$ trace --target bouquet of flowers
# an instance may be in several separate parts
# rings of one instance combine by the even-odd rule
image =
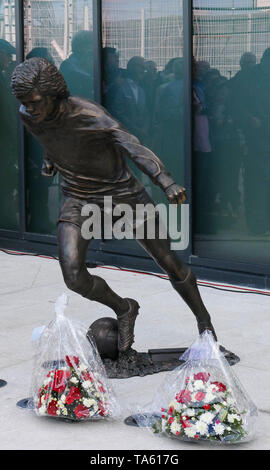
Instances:
[[[139,426],[145,427],[155,434],[169,436],[183,441],[222,443],[227,444],[245,441],[251,438],[254,431],[254,426],[257,415],[257,408],[249,397],[221,351],[211,332],[206,330],[181,357],[184,363],[166,375],[165,379],[155,394],[153,400],[135,418]]]
[[[86,335],[87,329],[79,323],[68,319],[64,314],[64,310],[67,304],[67,297],[64,293],[57,301],[55,305],[56,317],[43,331],[38,343],[35,356],[35,363],[32,377],[31,394],[33,399],[28,406],[34,407],[35,413],[39,416],[48,416],[69,419],[74,421],[91,420],[118,417],[120,412],[120,408],[112,389],[108,382],[105,370],[93,340]]]
[[[243,416],[245,411],[240,412],[232,395],[231,390],[224,383],[216,381],[211,381],[211,373],[199,372],[187,378],[185,382],[185,388],[179,391],[169,405],[167,409],[161,408],[162,418],[154,423],[153,427],[154,433],[159,433],[163,431],[169,435],[173,435],[182,439],[186,438],[195,440],[206,439],[220,442],[225,441],[238,441],[243,439],[247,433],[243,424]]]
[[[42,385],[38,391],[36,399],[38,400],[37,407],[38,414],[42,416],[46,415],[64,417],[73,420],[91,419],[105,417],[109,414],[109,409],[107,405],[108,396],[105,389],[99,374],[90,372],[88,365],[80,361],[79,357],[73,356],[65,356],[67,366],[59,369],[54,369],[49,371],[44,380]]]

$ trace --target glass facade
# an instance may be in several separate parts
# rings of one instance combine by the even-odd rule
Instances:
[[[183,50],[183,23],[182,2],[178,0],[157,1],[141,0],[135,3],[131,0],[123,0],[117,1],[103,0],[102,5],[102,95],[103,105],[131,132],[138,137],[141,143],[151,149],[162,161],[179,184],[184,185],[184,132],[183,119],[184,111],[183,88],[184,73]],[[129,164],[138,179],[140,179],[155,202],[167,204],[167,200],[163,192],[151,182],[147,175],[138,170],[131,161]]]
[[[35,56],[46,57],[57,66],[64,76],[71,94],[98,101],[161,159],[177,183],[188,188],[192,232],[188,249],[183,253],[184,261],[199,266],[229,269],[228,262],[233,264],[232,272],[255,273],[265,276],[269,262],[270,222],[270,163],[268,142],[270,117],[270,0],[166,0],[26,0],[0,0],[0,134],[1,140],[0,229],[2,237],[7,237],[6,230],[14,232],[16,238],[45,241],[50,234],[50,243],[56,242],[56,224],[61,197],[61,182],[58,173],[53,177],[41,176],[43,152],[39,143],[26,132],[18,119],[18,105],[10,90],[10,76],[16,64],[22,59]],[[109,252],[137,256],[139,266],[141,256],[148,256],[134,240],[116,241],[100,242],[97,249],[101,253]],[[129,165],[155,202],[168,204],[164,193],[129,160]]]
[[[29,0],[24,3],[24,43],[25,57],[29,58],[37,56],[46,58],[56,65],[64,76],[71,94],[93,100],[93,34],[92,1],[88,0],[77,0],[70,2],[59,0],[51,0],[45,1]],[[56,234],[56,224],[61,196],[59,173],[52,177],[45,177],[40,174],[43,160],[43,151],[39,143],[28,132],[25,136],[26,177],[27,231],[45,234]]]
[[[194,154],[194,204],[195,254],[208,258],[231,259],[235,261],[263,264],[268,264],[270,260],[269,244],[270,238],[270,151],[269,143],[270,115],[270,1],[254,2],[241,0],[221,2],[210,0],[196,0],[193,6],[193,51],[194,55],[193,72]]]
[[[15,21],[15,6],[13,1],[6,1],[0,0],[0,136],[1,148],[0,171],[1,178],[0,191],[0,229],[18,230],[19,226],[19,221],[18,158],[17,123],[17,103],[11,92],[10,85],[10,78],[16,63],[16,44]]]

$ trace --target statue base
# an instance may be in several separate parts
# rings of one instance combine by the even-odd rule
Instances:
[[[187,348],[155,349],[151,349],[146,352],[138,352],[131,348],[127,353],[119,353],[118,346],[118,321],[110,317],[106,317],[96,320],[89,328],[86,335],[89,340],[93,339],[105,367],[108,378],[127,378],[137,376],[141,377],[165,371],[170,371],[181,365],[184,362],[179,359]],[[233,353],[220,346],[220,349],[231,366],[235,364],[241,359]]]
[[[187,348],[173,348],[171,349],[156,349],[148,350],[148,352],[138,352],[132,349],[131,349],[126,353],[119,354],[118,358],[113,360],[108,358],[102,359],[108,377],[121,379],[137,376],[143,377],[144,376],[162,372],[173,370],[185,362],[179,359]],[[241,360],[240,358],[233,353],[227,350],[221,346],[221,349],[229,363],[232,366]]]

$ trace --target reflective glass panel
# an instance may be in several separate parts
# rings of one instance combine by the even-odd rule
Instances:
[[[270,259],[270,141],[270,0],[237,0],[231,1],[195,0],[193,4],[193,47],[194,61],[193,65],[194,161],[193,187],[194,191],[195,253],[206,258],[217,258],[259,264],[268,264]]]
[[[74,0],[70,2],[66,0],[29,0],[24,2],[25,9],[24,22],[25,50],[25,57],[44,57],[56,65],[64,76],[71,94],[70,95],[93,99],[93,35],[92,0]],[[45,177],[41,175],[41,170],[43,158],[42,146],[27,132],[25,142],[25,150],[27,169],[27,231],[49,234],[56,234],[56,224],[61,197],[60,178],[58,173],[53,177]]]
[[[102,0],[102,80],[103,104],[113,116],[117,118],[131,133],[138,137],[141,143],[151,149],[163,162],[177,183],[184,186],[183,91],[183,27],[182,0],[139,0],[135,2],[131,0]],[[161,189],[157,186],[131,162],[127,162],[137,178],[141,180],[149,194],[156,203],[162,202],[167,204],[167,200]]]
[[[18,181],[18,165],[17,120],[17,102],[11,92],[10,83],[10,79],[16,63],[16,54],[15,15],[15,0],[6,1],[0,0],[0,111],[0,137],[1,147],[0,170],[1,177],[0,194],[0,229],[18,230],[19,226],[19,204]]]

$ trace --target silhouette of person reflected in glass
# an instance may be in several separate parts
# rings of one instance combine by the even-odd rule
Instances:
[[[180,130],[183,126],[183,58],[178,58],[173,61],[173,65],[172,69],[174,78],[170,80],[166,86],[161,88],[158,102],[157,103],[157,108],[155,112],[155,132],[154,149],[161,157],[173,162],[176,155],[182,162],[183,154],[183,144]]]
[[[241,122],[244,136],[246,141],[246,153],[244,161],[245,172],[244,183],[246,221],[249,233],[253,235],[262,235],[269,234],[270,230],[270,187],[269,183],[270,179],[270,132],[270,48],[267,48],[264,52],[259,64],[252,66],[246,75],[239,88],[238,101],[240,102],[242,113],[242,118]],[[254,187],[256,191],[254,195]]]
[[[102,90],[103,94],[102,98],[104,107],[112,114],[114,113],[114,100],[118,89],[122,87],[124,78],[126,74],[126,70],[119,67],[119,55],[116,48],[110,47],[105,47],[102,51]]]
[[[145,72],[145,61],[143,57],[137,56],[133,56],[129,61],[127,65],[127,70],[126,77],[123,78],[121,86],[117,87],[115,94],[111,102],[110,111],[117,119],[145,145],[147,144],[148,136],[148,125],[149,121],[147,113],[145,92],[142,86],[142,82]]]
[[[89,99],[93,99],[93,31],[82,30],[75,34],[72,40],[72,53],[67,59],[63,61],[59,69],[59,70],[63,75],[70,91],[71,95],[83,97]]]
[[[26,55],[26,59],[29,59],[33,57],[39,57],[44,58],[48,60],[53,64],[54,64],[54,60],[52,56],[46,47],[35,47]]]
[[[153,61],[149,60],[145,62],[145,74],[142,83],[143,88],[145,92],[146,100],[146,104],[149,115],[151,129],[150,130],[151,133],[154,116],[156,100],[157,88],[161,85],[162,81],[160,75],[157,70],[157,64]]]
[[[25,150],[27,169],[27,185],[26,189],[27,213],[27,229],[34,232],[47,233],[55,233],[55,218],[51,212],[52,207],[58,206],[60,195],[60,189],[58,181],[58,175],[54,178],[43,178],[41,173],[43,161],[43,150],[40,144],[31,134],[27,134],[25,140]],[[46,47],[34,47],[26,56],[26,60],[35,57],[39,57],[47,59],[54,65],[54,59]],[[40,209],[42,206],[42,217],[40,217]]]

